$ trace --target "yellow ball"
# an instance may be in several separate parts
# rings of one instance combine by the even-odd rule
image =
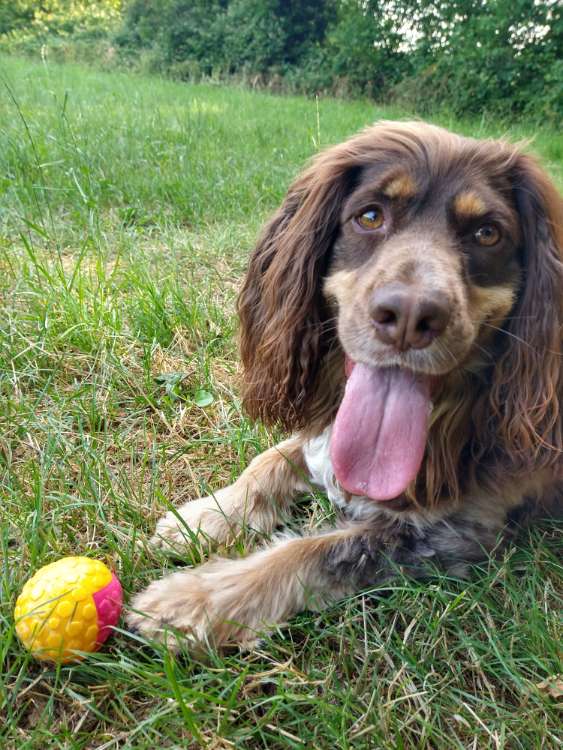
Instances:
[[[40,569],[24,586],[15,606],[15,625],[17,634],[22,643],[37,659],[65,662],[81,659],[82,655],[76,652],[93,652],[107,639],[118,620],[122,607],[122,590],[118,579],[103,562],[85,557],[76,556],[63,558]]]

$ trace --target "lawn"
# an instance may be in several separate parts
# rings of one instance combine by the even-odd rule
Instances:
[[[136,748],[406,748],[561,748],[560,713],[548,679],[561,672],[561,531],[549,521],[527,534],[501,559],[475,569],[468,582],[436,577],[429,585],[400,579],[388,596],[369,591],[320,614],[304,614],[264,640],[258,652],[193,659],[187,652],[174,657],[122,630],[101,652],[72,667],[41,666],[24,654],[14,635],[12,609],[21,586],[36,568],[69,553],[99,557],[117,570],[128,596],[175,563],[146,545],[157,519],[170,507],[235,479],[251,458],[278,438],[244,419],[238,395],[234,300],[247,257],[260,226],[308,157],[380,117],[406,117],[407,113],[359,102],[281,97],[212,85],[194,85],[2,58],[0,62],[0,534],[3,556],[0,602],[0,747],[10,748]],[[455,123],[444,115],[436,121],[473,135],[531,136],[554,177],[562,186],[563,136],[530,126],[510,128],[493,121]],[[309,528],[324,525],[332,512],[320,494],[303,500],[302,514]],[[202,554],[195,548],[185,562],[196,565]],[[250,541],[242,539],[233,554],[243,553]]]

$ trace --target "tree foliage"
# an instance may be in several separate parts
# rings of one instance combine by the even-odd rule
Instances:
[[[138,41],[157,50],[163,60],[176,65],[184,62],[186,71],[236,73],[281,74],[293,87],[307,91],[338,91],[353,95],[366,95],[379,99],[399,96],[423,111],[445,102],[458,114],[477,113],[489,109],[520,113],[536,111],[555,119],[563,115],[563,25],[561,5],[557,0],[316,0],[190,0],[129,0],[122,41],[131,33],[138,35]]]
[[[237,76],[309,93],[327,92],[385,100],[400,99],[422,112],[446,104],[455,114],[478,113],[488,110],[506,114],[523,114],[560,121],[563,116],[563,12],[560,0],[40,0],[14,0],[0,4],[0,37],[28,33],[65,35],[111,29],[123,4],[122,22],[112,41],[128,61],[139,59],[154,69],[180,77]]]
[[[556,117],[563,117],[563,14],[559,1],[513,0],[405,0],[401,4],[408,8],[412,27],[418,38],[412,46],[412,71],[403,84],[403,90],[421,90],[420,96],[426,96],[431,107],[441,100],[452,102],[459,113],[478,113],[487,108],[518,112],[535,111],[539,102],[544,113]]]
[[[157,0],[131,0],[126,7],[124,27],[116,39],[121,44],[130,44],[159,49],[163,59],[171,63],[190,61],[200,66],[205,74],[217,69],[234,74],[243,69],[253,72],[265,73],[271,70],[298,65],[312,44],[322,43],[329,23],[336,16],[336,1],[331,0]]]
[[[122,0],[4,0],[0,5],[0,36],[20,32],[34,37],[50,34],[66,35],[76,33],[98,31],[102,32],[111,30],[121,15]]]

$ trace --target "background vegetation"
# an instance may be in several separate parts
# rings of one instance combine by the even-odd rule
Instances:
[[[62,59],[86,59],[107,65],[125,65],[189,80],[237,78],[251,85],[310,94],[329,93],[350,96],[367,96],[379,102],[397,101],[423,114],[445,106],[457,115],[475,115],[487,111],[506,117],[520,116],[559,124],[563,119],[563,7],[558,0],[96,0],[16,0],[0,8],[0,48],[46,54]]]
[[[298,749],[411,750],[553,750],[560,746],[562,568],[560,527],[545,521],[505,555],[474,570],[468,582],[439,577],[424,583],[399,579],[385,597],[375,590],[351,598],[320,614],[305,613],[271,635],[251,654],[210,655],[206,664],[183,652],[177,658],[125,631],[81,664],[58,668],[33,662],[14,639],[14,600],[33,570],[66,554],[86,554],[106,561],[120,575],[127,597],[178,563],[146,545],[158,518],[170,507],[231,482],[252,457],[277,439],[243,417],[238,396],[234,300],[257,230],[309,156],[379,117],[406,116],[405,110],[339,100],[272,96],[235,87],[189,84],[69,65],[0,58],[0,551],[0,747],[6,750]],[[516,139],[533,135],[536,129],[523,124],[509,128],[493,120],[461,121],[442,115],[437,122],[476,136],[507,134]],[[563,134],[543,128],[534,143],[559,185],[563,187]],[[298,524],[313,529],[332,521],[332,511],[323,495],[312,492],[302,499]],[[250,530],[229,554],[244,554],[253,544]],[[194,547],[181,563],[198,564],[203,552]]]

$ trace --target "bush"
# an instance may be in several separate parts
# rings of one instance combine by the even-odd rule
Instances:
[[[403,39],[398,29],[397,19],[380,11],[381,3],[371,0],[361,3],[356,0],[347,0],[340,5],[337,22],[329,31],[325,44],[330,74],[335,83],[345,81],[348,92],[357,95],[366,95],[380,100],[388,94],[389,90],[410,68],[408,56],[402,49]]]
[[[105,33],[112,29],[121,18],[121,0],[50,0],[43,0],[39,3],[34,0],[12,0],[8,3],[3,3],[0,7],[0,35],[15,33],[25,34],[29,36],[54,35],[67,36],[78,33],[91,32]]]
[[[39,5],[31,0],[16,0],[0,5],[0,49],[33,51],[39,48],[56,57],[92,56],[92,48],[105,61],[190,79],[235,77],[250,84],[310,93],[332,93],[348,96],[367,96],[380,101],[397,100],[422,113],[445,106],[457,115],[490,113],[532,116],[557,122],[563,117],[563,13],[559,0],[122,0],[83,0],[45,0]]]
[[[157,47],[162,50],[164,61],[178,69],[178,63],[189,61],[197,64],[197,69],[207,73],[219,69],[229,74],[251,71],[257,74],[280,70],[298,64],[311,46],[323,39],[327,25],[335,16],[335,0],[229,0],[131,0],[126,9],[123,28],[115,39],[122,46]]]
[[[526,0],[406,0],[400,4],[410,9],[412,27],[419,38],[412,51],[412,71],[397,84],[394,93],[397,98],[409,98],[422,111],[431,109],[446,101],[455,114],[476,114],[488,110],[509,114],[527,113],[554,118],[563,116],[563,88],[561,84],[561,58],[563,50],[563,17],[559,3]]]
[[[33,0],[15,0],[0,5],[0,49],[10,52],[34,53],[41,49],[43,55],[47,49],[56,59],[70,59],[75,58],[89,61],[98,59],[100,44],[108,50],[108,43],[103,43],[121,21],[121,0],[42,0],[41,4]]]

